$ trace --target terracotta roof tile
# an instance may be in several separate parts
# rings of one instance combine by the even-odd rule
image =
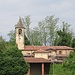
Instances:
[[[26,46],[24,47],[24,50],[38,50],[38,49],[47,49],[48,48],[48,46]],[[49,47],[51,47],[49,46]]]
[[[47,49],[59,50],[73,50],[73,48],[66,46],[49,46],[51,47]]]
[[[36,51],[40,49],[46,50],[50,49],[55,50],[73,50],[73,48],[66,46],[26,46],[25,45],[24,50],[28,50],[26,51],[31,50],[32,52],[32,50]]]
[[[52,62],[52,61],[42,58],[38,58],[28,57],[24,57],[25,61],[29,63],[48,63]]]

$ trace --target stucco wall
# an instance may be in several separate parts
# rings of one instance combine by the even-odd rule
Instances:
[[[59,51],[62,51],[63,56],[64,55],[68,55],[72,50],[58,50],[57,49],[56,54],[59,54]]]
[[[62,56],[63,55],[67,55],[73,50],[55,50],[56,51],[52,50],[49,50],[49,55],[52,55],[53,56],[57,54],[60,54],[60,51],[61,51]]]
[[[51,56],[55,56],[56,54],[57,53],[53,50],[50,50],[48,55]]]
[[[48,59],[48,53],[35,53],[34,57],[37,58],[43,58]]]
[[[22,28],[16,28],[16,43],[19,49],[24,49],[24,29]],[[18,34],[19,29],[22,29],[22,32],[19,36],[19,32]]]
[[[26,55],[30,54],[30,55],[35,51],[22,51],[23,56],[24,55]]]

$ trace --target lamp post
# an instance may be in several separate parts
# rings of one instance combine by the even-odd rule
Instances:
[[[53,75],[54,75],[54,62],[56,55],[54,55],[53,60]]]
[[[53,61],[53,75],[54,75],[54,59]]]

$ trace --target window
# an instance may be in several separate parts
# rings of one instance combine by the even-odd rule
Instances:
[[[22,33],[22,29],[19,29],[19,33],[18,31],[19,35]]]
[[[30,53],[27,53],[28,56],[30,56]]]
[[[50,53],[52,52],[50,51],[49,51]]]
[[[62,51],[59,51],[59,54],[62,54]]]

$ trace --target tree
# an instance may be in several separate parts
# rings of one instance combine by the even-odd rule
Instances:
[[[8,48],[4,50],[6,51],[0,52],[0,74],[3,75],[19,75],[17,74],[22,75],[23,75],[27,74],[29,66],[28,68],[28,65],[23,58],[22,52],[19,50],[18,49],[16,46],[8,46],[10,47],[6,47]]]
[[[5,41],[1,35],[0,38],[0,51],[2,51],[6,48],[5,43]]]
[[[75,75],[75,49],[74,51],[69,54],[69,55],[65,60],[63,64],[63,66],[64,70],[69,72],[72,73],[68,75]]]
[[[31,22],[30,19],[30,15],[29,15],[24,18],[22,18],[23,25],[25,26],[25,34],[30,42],[31,44],[30,32],[30,26]]]
[[[46,26],[44,21],[38,23],[39,35],[39,40],[41,43],[41,44],[46,46],[47,42],[47,35]]]
[[[59,38],[57,31],[56,33],[54,42],[54,46],[57,46],[59,42],[61,39],[62,38]]]
[[[16,39],[16,35],[14,30],[11,30],[8,34],[8,35],[10,39],[9,40],[9,44],[13,45],[17,44],[15,43]]]
[[[16,42],[16,35],[14,30],[11,30],[8,34],[9,38],[10,38],[8,42],[9,45],[14,45],[15,47],[16,43],[15,40]],[[24,33],[24,44],[26,45],[30,45],[30,42]]]
[[[3,75],[19,75],[17,74],[22,75],[28,74],[27,73],[29,67],[27,63],[25,61],[22,54],[21,50],[18,50],[18,48],[16,46],[8,44],[10,45],[7,46],[5,41],[1,35],[0,38],[0,74]]]
[[[56,44],[56,40],[58,42],[57,45],[66,46],[71,46],[72,44],[72,34],[69,29],[69,24],[64,22],[61,24],[63,25],[62,30],[57,31],[58,37],[56,37],[55,42]]]
[[[59,40],[58,45],[65,46],[71,46],[72,37],[70,33],[66,33],[61,31],[59,31],[57,32],[60,37]]]
[[[31,36],[30,34],[32,45],[41,45],[41,39],[40,41],[41,37],[40,39],[41,33],[40,35],[39,28],[38,27],[34,27],[32,31],[31,32]]]
[[[25,34],[24,36],[24,45],[31,45],[29,40],[27,38]]]
[[[72,41],[72,47],[75,48],[75,37]]]
[[[54,18],[54,15],[50,16],[48,16],[45,18],[45,22],[48,35],[48,41],[50,45],[54,45],[54,41],[56,33],[57,27],[57,23],[59,19],[60,18]]]
[[[53,68],[53,62],[52,64],[51,62],[50,67],[49,75],[53,75],[54,74],[53,71],[54,73]]]
[[[23,23],[26,29],[25,30],[25,34],[30,42],[30,44],[35,45],[48,45],[46,44],[50,45],[54,45],[54,41],[57,27],[56,26],[59,19],[58,18],[54,18],[54,15],[50,16],[48,16],[43,20],[39,22],[38,21],[38,26],[33,28],[31,31],[30,27],[31,21],[30,20],[30,16],[29,15],[24,18],[22,18]],[[38,30],[37,31],[37,29],[38,29]],[[35,36],[34,37],[34,35],[35,35]],[[36,38],[36,39],[35,40],[35,38]]]
[[[46,45],[54,45],[54,38],[55,38],[55,34],[56,34],[56,28],[57,28],[56,25],[58,21],[58,18],[54,18],[53,14],[52,16],[48,16],[43,20],[42,21],[38,22],[38,26],[37,27],[34,27],[35,31],[33,30],[32,31],[36,35],[32,37],[35,37],[36,36],[37,39],[36,39],[36,43],[39,43],[39,45],[45,45],[46,46]],[[36,32],[38,33],[36,34]],[[31,34],[31,36],[33,35]],[[35,32],[35,33],[34,32]],[[33,40],[34,40],[34,39]]]

